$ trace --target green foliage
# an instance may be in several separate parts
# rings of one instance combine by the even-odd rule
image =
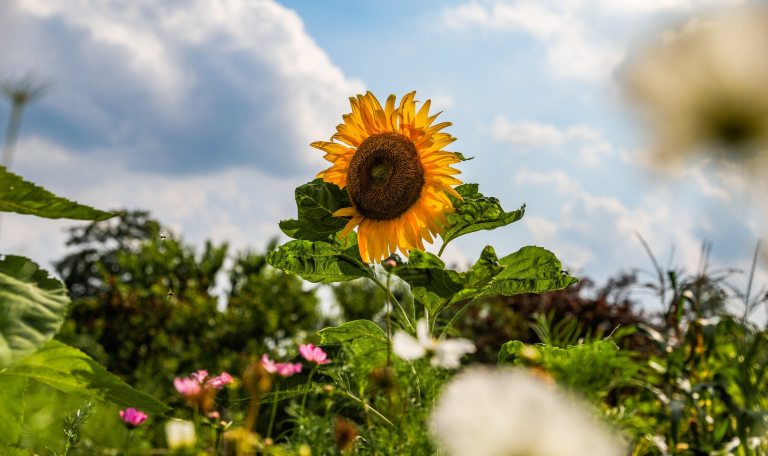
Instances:
[[[334,184],[325,182],[321,179],[316,179],[295,189],[295,198],[298,210],[298,219],[282,220],[279,225],[282,231],[287,235],[295,239],[312,241],[327,240],[346,225],[347,219],[331,215],[337,210],[350,205],[346,190],[341,190]]]
[[[408,262],[394,268],[392,272],[411,286],[411,291],[415,299],[424,305],[431,315],[435,314],[449,302],[456,294],[462,290],[462,278],[460,274],[452,270],[445,269],[445,264],[436,256],[430,253],[415,250],[410,253]]]
[[[338,241],[332,243],[320,241],[293,240],[268,253],[267,262],[272,266],[280,269],[288,273],[295,274],[307,281],[318,283],[329,283],[345,281],[363,277],[373,278],[373,269],[361,262],[356,242],[349,242],[353,245],[344,244]],[[354,234],[348,236],[354,239]]]
[[[5,367],[32,353],[52,338],[58,331],[64,319],[69,301],[65,287],[59,280],[50,277],[49,273],[30,260],[17,256],[7,256],[0,260],[0,335],[0,368]]]
[[[264,255],[251,252],[230,254],[231,266],[224,270],[229,248],[208,243],[198,252],[142,213],[127,213],[118,225],[133,227],[129,230],[120,230],[108,222],[73,231],[69,242],[77,250],[58,264],[62,276],[72,289],[82,292],[73,302],[72,311],[59,338],[84,350],[130,382],[159,396],[182,400],[172,387],[173,378],[203,368],[218,372],[225,369],[235,375],[270,346],[283,344],[302,331],[318,328],[317,299],[313,292],[302,290],[302,280],[269,267]],[[218,278],[229,283],[224,307],[211,292]],[[91,264],[90,268],[76,268],[79,258]]]
[[[28,382],[26,378],[9,376],[0,374],[0,403],[4,405],[0,409],[0,438],[0,450],[5,445],[12,445],[17,443],[22,429],[24,405],[24,398]]]
[[[527,345],[519,341],[509,341],[502,346],[498,356],[500,363],[511,360],[517,365],[541,367],[550,374],[561,384],[576,392],[596,401],[603,399],[616,388],[632,385],[636,380],[639,370],[639,366],[627,351],[621,351],[611,338],[610,339],[593,340],[563,348],[547,344]]]
[[[579,280],[563,271],[559,261],[551,252],[539,247],[525,247],[498,260],[492,247],[488,246],[483,251],[478,261],[465,273],[444,269],[444,264],[436,255],[418,251],[413,251],[409,262],[394,268],[392,272],[410,285],[415,298],[421,302],[433,315],[440,311],[450,304],[500,295],[509,296],[526,293],[541,293],[565,288]]]
[[[79,204],[55,195],[41,187],[36,185],[9,171],[4,167],[0,165],[0,212],[12,212],[33,215],[40,217],[55,219],[63,218],[81,220],[105,220],[115,216],[116,214],[95,209],[91,207]]]
[[[136,407],[154,414],[162,414],[171,409],[150,396],[132,388],[117,377],[111,374],[102,366],[79,350],[53,340],[36,352],[2,372],[0,376],[20,377],[39,381],[66,393],[86,395],[100,400],[107,400],[119,405]]]
[[[456,187],[456,191],[462,196],[461,200],[451,197],[454,207],[454,212],[447,214],[447,221],[445,230],[441,235],[443,244],[440,250],[440,255],[449,242],[463,235],[482,230],[490,230],[508,225],[521,219],[525,211],[525,205],[513,212],[504,212],[497,198],[491,197],[486,197],[478,191],[478,184],[464,184]]]

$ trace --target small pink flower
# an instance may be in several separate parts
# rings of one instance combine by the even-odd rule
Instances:
[[[326,364],[331,361],[327,359],[327,355],[321,348],[317,347],[310,343],[311,344],[301,344],[299,347],[299,351],[302,357],[308,361],[313,362],[319,365]]]
[[[206,385],[218,390],[222,389],[233,381],[233,377],[226,372],[222,372],[220,375],[212,378],[207,381]]]
[[[186,397],[190,397],[195,396],[199,394],[202,388],[200,382],[199,382],[193,378],[183,377],[178,377],[174,379],[174,386],[179,393]]]
[[[202,369],[190,374],[190,377],[196,381],[201,384],[205,381],[205,379],[208,375],[208,371]]]
[[[130,407],[126,409],[118,411],[123,422],[131,428],[139,426],[142,423],[148,418],[147,414],[135,408]]]
[[[302,368],[301,363],[275,363],[274,361],[270,360],[267,354],[263,354],[261,361],[264,368],[270,373],[275,373],[283,377],[288,377],[300,372],[301,372]]]
[[[219,420],[220,418],[220,414],[219,412],[214,410],[207,415],[209,419],[214,420]]]

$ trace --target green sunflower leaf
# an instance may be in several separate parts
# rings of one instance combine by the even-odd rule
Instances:
[[[414,298],[423,304],[432,315],[439,311],[446,304],[450,301],[453,296],[463,288],[461,276],[456,272],[445,268],[443,261],[433,254],[416,250],[412,250],[409,255],[409,261],[394,268],[392,272],[410,285]]]
[[[386,335],[380,327],[371,321],[367,320],[354,320],[335,327],[324,328],[317,333],[320,337],[320,343],[324,345],[341,345],[350,357],[346,360],[346,364],[350,364],[369,372],[374,367],[380,366],[386,362],[387,346],[387,340]]]
[[[101,221],[114,217],[115,213],[102,211],[59,197],[39,186],[25,180],[21,177],[8,171],[5,167],[0,166],[0,212],[12,212],[33,215],[53,219],[65,218],[69,219]]]
[[[444,242],[438,254],[440,256],[449,242],[463,235],[481,230],[490,230],[508,225],[521,219],[525,211],[525,205],[516,211],[504,212],[497,198],[484,196],[478,190],[478,184],[463,184],[454,189],[462,196],[462,200],[451,197],[454,207],[454,211],[446,216],[446,227],[441,236]]]
[[[27,385],[27,379],[3,375],[0,375],[0,401],[3,405],[0,409],[0,429],[4,430],[0,434],[0,445],[12,445],[17,443],[20,435],[23,422],[24,398]],[[5,454],[1,450],[0,453]]]
[[[452,302],[502,295],[507,296],[529,293],[540,293],[563,289],[579,281],[563,270],[560,262],[553,253],[540,247],[532,246],[527,246],[494,262],[495,255],[492,249],[488,247],[484,250],[478,263],[463,275],[467,286],[453,297]]]
[[[267,263],[286,272],[295,274],[308,281],[316,283],[329,283],[345,281],[363,277],[373,278],[373,270],[360,261],[356,243],[349,239],[356,234],[351,233],[343,240],[337,240],[332,243],[322,241],[294,240],[280,246],[275,250],[268,253],[266,259]]]
[[[169,411],[169,407],[148,395],[133,388],[114,375],[110,373],[101,365],[81,351],[55,340],[51,340],[39,350],[20,361],[0,374],[0,378],[12,377],[36,380],[68,394],[78,394],[112,402],[120,406],[134,407],[154,415],[161,415]]]
[[[327,240],[335,233],[341,231],[349,219],[342,217],[336,217],[332,215],[336,210],[350,206],[346,190],[342,190],[334,184],[325,182],[321,179],[316,179],[295,189],[295,196],[298,212],[298,219],[290,219],[281,221],[279,225],[282,231],[287,235],[295,239],[314,241]]]
[[[65,317],[70,300],[64,284],[58,280],[49,276],[49,273],[30,260],[23,257],[9,255],[0,260],[0,368],[8,366],[32,353],[51,339],[58,332]]]

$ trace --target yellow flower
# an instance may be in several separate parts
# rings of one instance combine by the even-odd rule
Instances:
[[[345,237],[357,226],[360,255],[365,262],[380,261],[399,249],[405,256],[412,248],[424,249],[423,240],[430,242],[442,231],[446,221],[445,215],[454,210],[448,194],[461,198],[451,186],[462,183],[452,175],[461,173],[450,166],[461,161],[456,154],[442,150],[456,139],[443,131],[451,122],[433,123],[439,114],[429,115],[430,99],[416,111],[415,91],[405,95],[396,107],[396,95],[390,95],[383,108],[372,92],[350,98],[352,112],[343,116],[344,122],[338,126],[331,142],[318,141],[310,145],[327,153],[324,158],[334,164],[316,176],[347,189],[352,206],[338,210],[332,215],[351,218],[340,234]]]

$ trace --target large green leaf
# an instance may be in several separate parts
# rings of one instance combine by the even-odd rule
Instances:
[[[341,217],[336,217],[332,215],[336,210],[350,206],[346,190],[342,190],[334,184],[324,182],[321,178],[313,181],[296,188],[295,196],[298,212],[298,219],[292,219],[281,221],[279,225],[282,231],[287,235],[295,239],[314,241],[325,240],[342,229],[346,224],[348,219]]]
[[[70,301],[64,284],[58,280],[50,277],[48,273],[33,262],[21,256],[7,256],[0,260],[0,368],[7,366],[32,353],[49,340],[58,332],[63,321]]]
[[[342,324],[336,327],[330,327],[322,329],[317,333],[320,337],[320,344],[324,345],[331,344],[340,344],[354,339],[361,338],[379,339],[386,342],[386,336],[383,330],[373,322],[369,320],[354,320]]]
[[[377,366],[385,362],[387,350],[387,339],[383,330],[370,320],[354,320],[335,327],[325,328],[317,332],[323,345],[334,344],[341,344],[351,358],[346,361],[358,366],[367,366],[366,368]]]
[[[463,235],[481,230],[490,230],[510,224],[522,218],[525,210],[525,205],[515,211],[505,213],[496,197],[486,197],[479,192],[477,184],[464,184],[456,187],[456,191],[462,196],[462,200],[451,197],[454,207],[454,211],[446,216],[446,227],[441,236],[443,244],[439,252],[441,254],[449,242]]]
[[[81,220],[89,220],[98,221],[108,219],[118,214],[98,210],[66,199],[55,195],[47,190],[28,181],[0,166],[0,212],[12,212],[33,215],[46,218],[56,219],[63,218]]]
[[[435,255],[417,250],[412,250],[409,255],[409,261],[395,268],[391,271],[410,285],[414,298],[423,304],[431,314],[436,313],[458,292],[462,289],[462,280],[457,272],[445,268],[445,264]]]
[[[28,379],[15,377],[0,375],[0,412],[0,445],[11,445],[17,443],[21,430],[23,421],[24,399]]]
[[[137,408],[148,413],[160,415],[170,410],[169,407],[148,395],[133,388],[114,375],[110,373],[102,366],[83,352],[55,340],[51,340],[37,352],[25,358],[3,372],[0,377],[28,378],[39,381],[65,393],[90,396],[100,400],[107,400],[120,406]]]
[[[454,296],[453,302],[468,299],[502,295],[509,296],[526,293],[541,293],[566,288],[579,280],[563,270],[560,262],[553,253],[540,247],[528,246],[499,260],[496,267],[493,263],[492,251],[487,251],[485,257],[481,257],[479,263],[483,264],[479,271],[471,270],[464,274],[465,279],[474,283],[467,283],[467,287]],[[498,272],[494,274],[490,271],[491,266]]]
[[[298,240],[292,240],[266,255],[267,263],[286,272],[295,274],[308,281],[318,283],[329,283],[345,281],[363,277],[373,278],[373,272],[371,268],[363,263],[360,259],[356,243],[356,237],[353,232],[343,240],[333,242]]]

